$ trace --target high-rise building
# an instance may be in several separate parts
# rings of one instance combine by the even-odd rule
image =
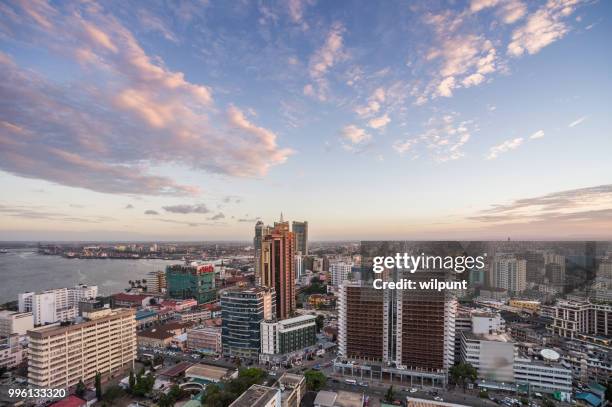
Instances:
[[[544,260],[546,276],[550,284],[561,286],[565,286],[566,271],[565,256],[554,253],[543,253]]]
[[[378,290],[373,288],[371,284],[363,281],[349,281],[339,287],[339,353],[345,357],[389,363],[393,363],[405,369],[417,372],[445,372],[454,362],[456,301],[449,293],[426,290]],[[438,273],[428,271],[427,278],[436,278]]]
[[[301,221],[292,221],[292,231],[294,235],[295,243],[295,251],[304,255],[308,255],[308,221],[299,222]]]
[[[199,304],[212,302],[216,300],[217,294],[215,286],[215,274],[213,265],[179,265],[166,266],[166,281],[168,294],[171,298],[178,299],[195,299]]]
[[[596,304],[585,301],[577,301],[561,300],[553,308],[553,321],[548,328],[553,334],[573,339],[579,339],[596,342],[598,338],[605,337],[612,335],[612,306],[605,304]]]
[[[88,286],[80,284],[74,287],[54,289],[37,293],[33,292],[22,293],[18,294],[18,306],[19,312],[32,312],[35,325],[41,325],[70,320],[74,318],[78,315],[78,303],[84,299],[91,299],[97,297],[98,293],[98,286]]]
[[[3,310],[4,311],[0,311],[0,337],[8,337],[14,334],[21,336],[25,335],[27,331],[33,328],[33,314],[30,312],[19,312]]]
[[[248,287],[246,288],[233,288],[223,291],[220,299],[222,318],[222,347],[224,356],[239,357],[257,359],[261,348],[261,321],[275,319],[276,301],[276,296],[273,289],[261,287]]]
[[[93,379],[97,372],[108,374],[132,366],[136,355],[136,330],[135,311],[130,309],[103,309],[86,314],[84,322],[38,328],[28,331],[28,383],[34,386],[46,388],[66,388],[76,384],[80,380],[87,381]]]
[[[163,271],[153,271],[148,273],[146,280],[147,293],[162,293],[166,292],[167,285],[166,284],[166,273]]]
[[[279,321],[273,320],[261,322],[261,355],[266,357],[265,361],[271,361],[275,356],[286,355],[294,352],[298,352],[312,346],[316,345],[317,341],[316,336],[316,317],[312,315],[303,315],[296,317]]]
[[[304,273],[305,272],[304,267],[304,260],[305,256],[299,253],[298,252],[295,256],[295,265],[294,265],[296,280],[299,280],[300,278]]]
[[[351,263],[339,262],[330,264],[331,277],[332,285],[336,287],[340,286],[343,283],[348,279],[348,277],[352,270],[353,264]]]
[[[260,283],[261,275],[261,256],[262,244],[264,236],[268,234],[271,227],[267,226],[260,220],[255,224],[255,233],[253,242],[254,246],[255,273],[255,274],[258,285]]]
[[[274,227],[263,237],[261,257],[261,276],[260,283],[261,285],[275,290],[276,296],[276,317],[280,319],[286,319],[295,311],[296,305],[296,301],[294,261],[295,253],[293,233],[289,229],[289,223],[282,220],[282,213],[280,222],[275,222]]]
[[[472,331],[461,331],[461,360],[474,366],[478,373],[478,377],[499,382],[514,382],[514,373],[513,369],[515,349],[513,343],[509,335],[505,334],[491,333],[475,333]]]
[[[217,327],[198,327],[187,331],[187,348],[190,350],[208,354],[220,354],[222,349],[221,328]]]
[[[493,268],[493,276],[492,283],[493,287],[504,289],[517,293],[524,291],[527,287],[526,272],[527,261],[524,259],[520,259],[513,255],[502,255],[497,255],[494,261]]]

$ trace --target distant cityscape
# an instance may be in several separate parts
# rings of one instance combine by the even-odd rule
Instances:
[[[612,373],[612,249],[604,242],[511,242],[431,243],[447,250],[488,253],[487,267],[449,277],[468,281],[467,290],[380,291],[371,287],[372,250],[390,249],[399,242],[328,243],[311,245],[308,240],[308,222],[286,221],[282,216],[270,226],[259,220],[255,225],[252,243],[37,244],[30,247],[41,256],[62,256],[67,258],[156,259],[177,260],[162,270],[151,270],[146,277],[125,281],[125,290],[104,296],[96,285],[79,284],[36,292],[21,292],[0,313],[2,387],[29,389],[65,389],[69,396],[59,401],[53,397],[19,398],[24,405],[137,405],[247,405],[318,406],[429,403],[436,405],[527,404],[531,405],[568,404],[605,405]],[[13,404],[16,400],[3,390],[1,402]],[[421,277],[444,276],[444,271],[429,271]],[[234,392],[227,390],[247,381],[249,385]],[[257,374],[256,381],[244,377]]]

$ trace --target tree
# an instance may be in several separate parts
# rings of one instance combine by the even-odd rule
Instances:
[[[76,386],[75,393],[77,396],[82,397],[85,395],[87,389],[84,383],[81,378],[77,384]]]
[[[128,385],[129,384],[128,390],[131,392],[132,392],[135,386],[136,382],[136,379],[133,370],[130,370],[129,379]]]
[[[164,357],[160,354],[156,354],[153,359],[153,366],[156,366],[163,365],[164,359]]]
[[[321,389],[325,385],[326,381],[326,377],[322,372],[314,370],[307,370],[304,374],[306,381],[306,385],[309,390],[313,391],[317,391]]]
[[[555,403],[549,399],[547,398],[545,399],[544,399],[542,403],[542,407],[555,407]]]
[[[118,385],[114,385],[107,388],[104,394],[104,401],[108,401],[112,406],[116,400],[122,397],[123,397],[124,393],[123,389],[119,386]]]
[[[463,387],[465,392],[465,386],[467,382],[474,382],[477,378],[477,371],[471,364],[467,363],[460,363],[451,367],[449,372],[452,380],[455,384],[459,384]]]
[[[96,397],[98,400],[102,400],[103,393],[102,392],[101,380],[101,376],[100,372],[97,372],[95,376],[95,383]]]
[[[323,315],[317,315],[315,322],[316,322],[316,327],[317,333],[320,333],[324,326],[324,321],[325,319]]]
[[[385,402],[389,403],[393,403],[394,399],[394,394],[393,385],[391,385],[388,389],[385,395],[385,399],[384,397]]]

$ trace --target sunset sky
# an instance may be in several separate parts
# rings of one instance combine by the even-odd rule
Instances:
[[[311,239],[457,238],[476,239],[507,238],[612,239],[612,1],[551,0],[542,2],[520,0],[426,1],[196,1],[84,2],[0,1],[0,240],[251,240],[256,219],[271,223],[283,212],[287,220],[309,220]]]

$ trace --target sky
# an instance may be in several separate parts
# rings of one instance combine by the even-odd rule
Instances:
[[[612,51],[612,2],[605,1],[557,0],[387,1],[217,1],[77,2],[26,0],[0,2],[0,240],[251,240],[256,220],[273,223],[282,211],[286,220],[309,220],[311,239],[612,239]]]

